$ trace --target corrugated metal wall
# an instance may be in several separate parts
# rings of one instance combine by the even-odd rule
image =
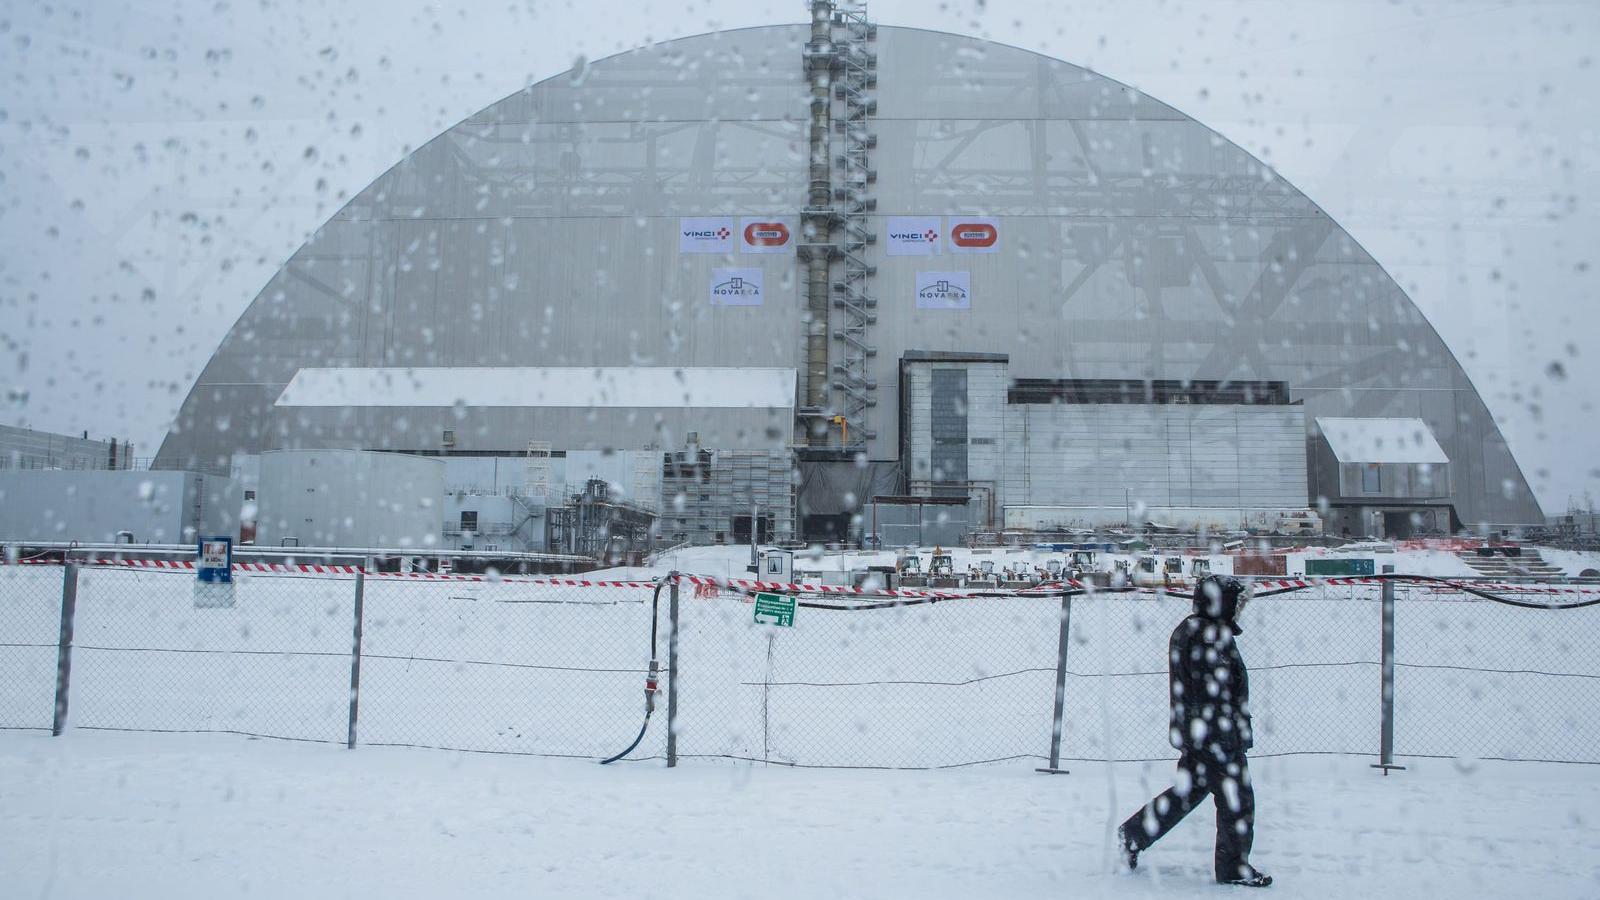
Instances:
[[[1005,444],[1007,448],[1003,498],[1006,505],[1122,508],[1126,501],[1154,507],[1295,508],[1307,505],[1303,407],[1293,406],[1123,405],[1064,405],[1018,404],[1007,407]]]
[[[412,548],[425,549],[435,546],[443,530],[444,463],[439,459],[402,454],[337,450],[274,451],[261,454],[258,494],[257,542],[264,546],[279,546],[286,537],[298,540],[298,546]]]

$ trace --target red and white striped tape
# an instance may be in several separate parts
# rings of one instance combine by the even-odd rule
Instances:
[[[515,576],[492,576],[484,574],[368,572],[367,577],[417,580],[490,583],[507,582],[583,587],[624,588],[652,588],[653,581],[569,579],[544,579]],[[265,563],[257,562],[236,562],[232,564],[233,571],[250,573],[321,575],[354,575],[362,571],[361,567],[354,565]],[[85,559],[81,565],[104,567],[119,567],[181,572],[194,570],[197,564],[192,560],[112,559]],[[30,565],[61,565],[61,561],[49,560],[18,561]]]
[[[949,599],[992,596],[993,592],[977,593],[971,590],[961,591],[875,588],[871,589],[857,586],[830,585],[803,583],[773,582],[686,574],[680,574],[679,578],[689,584],[781,593],[808,593],[832,595]],[[1005,593],[1026,596],[1032,594],[1047,594],[1064,588],[1081,588],[1085,586],[1075,580],[1044,583],[1036,587]]]
[[[1015,596],[1050,595],[1063,589],[1087,590],[1091,585],[1070,579],[1043,583],[1034,587],[1011,591],[894,589],[726,578],[705,575],[679,574],[679,580],[693,585],[740,590],[873,597],[898,597],[918,599],[951,599],[1001,595]],[[586,588],[654,588],[654,580],[607,580],[422,572],[368,572],[368,577],[427,581],[491,583],[500,582]],[[354,575],[361,571],[361,566],[306,563],[296,564],[253,562],[235,562],[232,569],[246,573],[318,575]],[[1475,589],[1498,593],[1547,595],[1592,595],[1600,593],[1600,587],[1539,584],[1503,584],[1462,580]],[[1327,586],[1368,586],[1382,583],[1382,578],[1357,576],[1316,579],[1256,579],[1251,582],[1257,590],[1281,590]],[[82,565],[132,568],[179,572],[195,570],[195,560],[173,560],[101,558],[82,561]],[[1453,587],[1448,579],[1437,582],[1413,582],[1410,586],[1437,592],[1453,592]],[[19,565],[61,565],[60,560],[18,560]],[[1155,593],[1159,588],[1142,588]]]

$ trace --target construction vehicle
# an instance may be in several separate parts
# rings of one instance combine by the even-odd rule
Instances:
[[[932,587],[945,587],[952,588],[960,586],[960,580],[955,572],[952,556],[936,546],[930,562],[928,572],[928,585]]]
[[[897,580],[900,587],[925,587],[928,583],[927,577],[922,570],[920,556],[914,553],[899,556],[896,562]]]
[[[1173,557],[1161,558],[1151,555],[1140,557],[1132,569],[1132,581],[1136,586],[1166,590],[1179,590],[1187,588],[1192,584],[1189,577],[1185,572],[1184,557]]]
[[[1068,577],[1080,582],[1102,586],[1109,586],[1113,582],[1112,572],[1101,571],[1097,552],[1090,550],[1076,550],[1071,553],[1070,564],[1068,568]]]
[[[1011,589],[1019,589],[1033,586],[1037,582],[1027,564],[1020,564],[1015,567],[1007,567],[1002,574],[1000,586]]]
[[[1130,561],[1123,559],[1114,560],[1109,577],[1108,585],[1112,587],[1124,587],[1132,583],[1132,574]]]
[[[999,585],[1000,579],[995,570],[995,563],[989,559],[979,562],[976,571],[968,578],[968,584],[978,583],[992,585]]]
[[[1185,561],[1183,557],[1167,557],[1164,561],[1163,575],[1164,579],[1164,587],[1169,590],[1186,589],[1193,585],[1185,569]]]

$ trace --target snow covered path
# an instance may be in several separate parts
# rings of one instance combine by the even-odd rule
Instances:
[[[1111,871],[1111,823],[1166,784],[1168,765],[1079,764],[1071,776],[1044,777],[1021,765],[935,772],[796,770],[700,761],[669,771],[656,761],[603,769],[593,763],[382,748],[344,749],[215,735],[76,734],[59,739],[24,733],[0,734],[0,881],[7,897],[98,898],[331,897],[910,898],[1161,897],[1237,894],[1209,883],[1210,804],[1148,854],[1136,875]],[[1413,769],[1384,779],[1356,757],[1261,760],[1257,765],[1259,828],[1255,860],[1279,880],[1268,897],[1599,897],[1600,766],[1409,761]]]

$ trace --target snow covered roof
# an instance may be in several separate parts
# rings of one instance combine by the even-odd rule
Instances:
[[[1419,418],[1347,418],[1317,417],[1317,427],[1325,437],[1340,463],[1447,464],[1448,458],[1426,423]]]
[[[447,367],[428,368],[380,367],[372,368],[300,368],[274,403],[280,407],[449,407],[458,403],[478,407],[680,408],[791,408],[795,403],[796,369],[788,368],[692,367]]]

